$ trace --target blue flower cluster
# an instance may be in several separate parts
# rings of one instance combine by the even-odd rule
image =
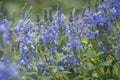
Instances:
[[[17,64],[12,62],[0,62],[0,79],[3,80],[7,80],[11,78],[16,78],[20,76],[19,73],[19,68]]]
[[[120,14],[120,0],[102,0],[100,1],[96,1],[95,8],[95,10],[93,11],[89,8],[90,2],[88,2],[88,8],[83,12],[84,14],[82,18],[84,22],[85,28],[87,32],[85,32],[86,37],[90,39],[93,38],[94,38],[93,43],[92,41],[93,47],[93,48],[99,51],[103,51],[104,53],[104,55],[108,55],[108,53],[112,53],[110,51],[115,47],[112,45],[113,41],[114,41],[116,40],[112,38],[114,37],[112,36],[118,35],[119,32],[120,31],[115,29],[119,29],[118,26],[117,24],[116,26],[116,20],[119,18]],[[118,33],[113,35],[112,32],[115,32]],[[116,52],[117,52],[120,50],[118,49]],[[98,36],[95,36],[96,35]]]
[[[104,53],[102,57],[105,58],[110,55],[114,55],[118,57],[120,57],[120,44],[119,46],[120,39],[119,35],[120,33],[120,29],[118,24],[117,26],[117,21],[120,15],[120,0],[97,0],[95,4],[95,9],[93,10],[91,6],[91,2],[92,1],[88,0],[88,4],[87,8],[83,10],[82,15],[83,16],[79,16],[78,11],[78,9],[73,9],[70,13],[69,19],[62,13],[61,2],[58,2],[58,8],[54,17],[52,15],[52,11],[50,10],[45,10],[44,13],[44,20],[43,22],[40,18],[38,14],[36,18],[36,23],[31,20],[29,15],[23,11],[22,17],[21,18],[18,22],[16,27],[12,28],[10,23],[6,18],[2,21],[0,21],[0,50],[3,51],[5,45],[11,45],[11,49],[13,54],[13,56],[17,56],[17,60],[15,57],[16,62],[19,64],[19,68],[24,67],[25,67],[27,72],[38,72],[40,74],[39,75],[46,76],[51,76],[53,72],[54,73],[65,71],[70,71],[74,75],[78,74],[81,70],[87,66],[87,70],[90,67],[86,65],[86,61],[83,64],[82,59],[84,58],[86,59],[85,55],[89,47],[92,46],[92,48],[96,53],[102,52]],[[19,72],[16,72],[16,64],[12,63],[7,64],[0,61],[0,79],[4,80],[10,77],[19,76]],[[35,73],[35,74],[31,76],[36,79],[36,78],[40,77]],[[9,67],[11,68],[7,68],[7,66]]]
[[[7,19],[4,19],[4,20],[0,22],[0,39],[1,37],[0,44],[0,49],[2,49],[3,48],[5,44],[9,44],[10,43],[8,39],[9,36],[11,36],[10,32],[11,34],[11,30],[9,30],[8,25],[9,23]]]

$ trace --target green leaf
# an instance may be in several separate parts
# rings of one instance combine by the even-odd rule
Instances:
[[[98,65],[100,66],[112,66],[112,61],[106,61],[108,62],[103,62]]]
[[[14,32],[12,32],[12,36],[10,38],[11,41],[15,41],[18,37],[16,33]]]
[[[104,53],[102,52],[96,53],[94,50],[90,49],[87,51],[88,52],[83,55],[89,59],[93,59],[98,60],[99,56]]]
[[[26,75],[29,76],[33,75],[34,74],[38,74],[35,72],[26,72]]]
[[[50,80],[50,77],[40,77],[40,80]]]
[[[67,35],[64,35],[58,40],[57,41],[60,47],[62,47],[67,37]]]
[[[113,72],[116,76],[120,78],[120,62],[119,64],[120,61],[118,61],[118,62],[114,64],[113,68]]]
[[[63,60],[64,59],[70,55],[66,55],[66,56],[61,57],[59,61]]]
[[[44,69],[51,69],[56,68],[56,66],[48,66]]]
[[[70,74],[72,72],[67,71],[63,71],[58,73],[66,74]]]
[[[80,41],[83,43],[88,44],[88,42],[86,41]]]
[[[58,66],[60,70],[64,70],[64,67],[62,66]]]
[[[87,58],[93,59],[97,58],[97,54],[93,51],[90,49],[89,49],[85,55]]]
[[[0,49],[0,59],[4,54]]]
[[[59,62],[61,58],[63,53],[56,53],[56,63],[58,63]]]
[[[38,68],[35,66],[33,68],[32,66],[32,70],[35,72],[38,72]]]
[[[62,57],[62,54],[64,53],[56,53],[56,63],[57,63],[62,60],[69,56],[70,55],[66,55]]]

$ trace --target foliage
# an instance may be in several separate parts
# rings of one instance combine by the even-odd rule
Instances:
[[[55,16],[53,16],[51,9],[44,9],[44,19],[40,18],[38,14],[36,17],[36,21],[34,23],[31,19],[31,8],[27,11],[27,5],[25,4],[19,21],[15,21],[14,16],[10,22],[2,15],[0,23],[0,79],[5,80],[17,80],[15,79],[22,80],[109,80],[107,79],[115,80],[119,80],[120,78],[120,36],[119,38],[120,32],[120,23],[119,25],[120,17],[120,0],[96,0],[94,10],[91,6],[91,0],[88,0],[87,7],[83,9],[80,17],[77,8],[73,9],[70,13],[69,19],[62,13],[62,5],[61,1],[58,1],[58,5]],[[0,13],[3,14],[2,10]]]

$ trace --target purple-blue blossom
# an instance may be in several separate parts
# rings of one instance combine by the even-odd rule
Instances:
[[[2,80],[6,80],[10,78],[18,78],[20,76],[19,72],[19,68],[17,64],[16,63],[8,62],[0,62],[0,79]]]
[[[120,57],[120,49],[116,49],[118,50],[115,50],[115,54],[113,54],[117,57]]]

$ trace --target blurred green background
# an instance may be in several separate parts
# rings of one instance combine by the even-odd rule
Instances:
[[[28,6],[28,10],[31,5],[32,7],[31,18],[34,19],[35,19],[36,16],[34,15],[40,14],[41,17],[43,17],[43,11],[45,8],[49,8],[47,9],[51,8],[54,13],[55,13],[55,12],[57,8],[57,1],[59,0],[0,0],[1,3],[1,1],[4,2],[5,7],[7,16],[10,20],[10,17],[13,15],[14,11],[18,19],[20,16],[24,5],[26,2]],[[74,8],[78,8],[79,9],[79,13],[81,13],[83,7],[85,7],[87,3],[87,0],[60,0],[62,1],[63,11],[64,14],[68,14],[70,11],[71,10]],[[91,0],[94,1],[96,0]]]

